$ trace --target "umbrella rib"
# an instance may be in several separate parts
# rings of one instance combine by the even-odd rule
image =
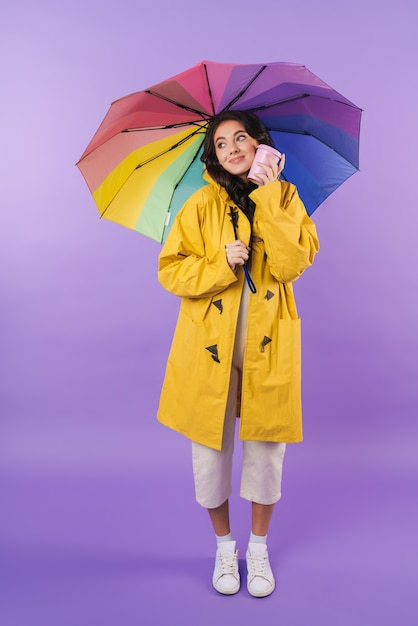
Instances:
[[[188,105],[181,104],[165,96],[159,94],[149,89],[148,88],[145,92],[172,104],[184,110],[195,113],[201,116],[203,120],[209,119],[210,115],[204,113],[192,107],[186,106]]]
[[[261,105],[248,109],[250,111],[259,111],[268,109],[278,105],[309,97],[321,98],[321,99],[339,103],[339,104],[362,111],[356,105],[347,103],[342,101],[335,98],[329,98],[328,96],[324,96],[315,94],[303,93],[305,94],[300,94],[279,100],[272,103]]]
[[[187,141],[188,141],[201,132],[200,126],[199,128],[169,147],[168,149],[163,151],[143,162],[137,165],[134,169],[134,171],[147,164],[178,147]]]
[[[213,100],[212,93],[209,80],[208,74],[207,67],[206,63],[203,64],[204,68],[205,74],[208,91],[212,108],[213,115],[215,115],[215,108]]]
[[[247,84],[245,86],[233,99],[224,109],[224,111],[226,111],[230,109],[244,94],[254,82],[266,68],[268,66],[264,65],[263,65]]]
[[[182,122],[165,125],[131,128],[122,129],[121,133],[122,132],[138,132],[145,131],[164,130],[174,128],[188,127],[192,125],[196,125],[199,129],[203,129],[206,127],[200,121],[196,120],[194,121]]]

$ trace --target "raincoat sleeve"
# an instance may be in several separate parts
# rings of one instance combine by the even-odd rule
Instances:
[[[251,193],[251,197],[256,204],[253,233],[263,240],[268,264],[272,275],[280,282],[290,282],[295,280],[312,264],[319,247],[315,224],[309,217],[294,185],[280,181],[275,181],[262,186]]]
[[[173,224],[166,241],[159,256],[158,278],[163,287],[177,296],[193,298],[209,297],[217,294],[239,279],[228,265],[224,246],[219,246],[219,237],[214,237],[215,241],[205,241],[203,225],[205,210],[194,195],[183,207]]]

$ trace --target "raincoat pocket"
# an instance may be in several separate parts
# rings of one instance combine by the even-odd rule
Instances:
[[[301,321],[299,317],[296,319],[278,319],[277,332],[274,348],[275,356],[277,360],[277,365],[279,372],[279,377],[284,381],[294,381],[298,380],[300,376],[301,360]]]
[[[300,375],[301,354],[300,335],[300,318],[295,319],[279,319],[269,332],[259,333],[259,343],[258,348],[260,356],[260,363],[267,386],[277,384],[285,384],[297,381]]]

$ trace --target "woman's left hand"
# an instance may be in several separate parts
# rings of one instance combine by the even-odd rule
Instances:
[[[261,178],[263,182],[258,183],[259,186],[261,186],[274,181],[278,179],[285,166],[285,154],[283,153],[278,163],[273,157],[269,159],[269,164],[259,162],[259,165],[266,171],[262,174],[257,173],[257,177]]]

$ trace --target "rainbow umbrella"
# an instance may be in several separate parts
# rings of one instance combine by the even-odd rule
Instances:
[[[193,67],[148,89],[131,94],[114,102],[77,164],[84,177],[102,216],[146,235],[158,241],[164,241],[175,216],[187,198],[206,182],[203,178],[203,166],[200,159],[205,131],[210,117],[224,110],[247,110],[256,113],[269,130],[276,148],[286,154],[286,168],[281,177],[296,185],[309,215],[359,167],[359,138],[361,110],[302,65],[282,62],[262,64],[232,64],[203,61]]]

